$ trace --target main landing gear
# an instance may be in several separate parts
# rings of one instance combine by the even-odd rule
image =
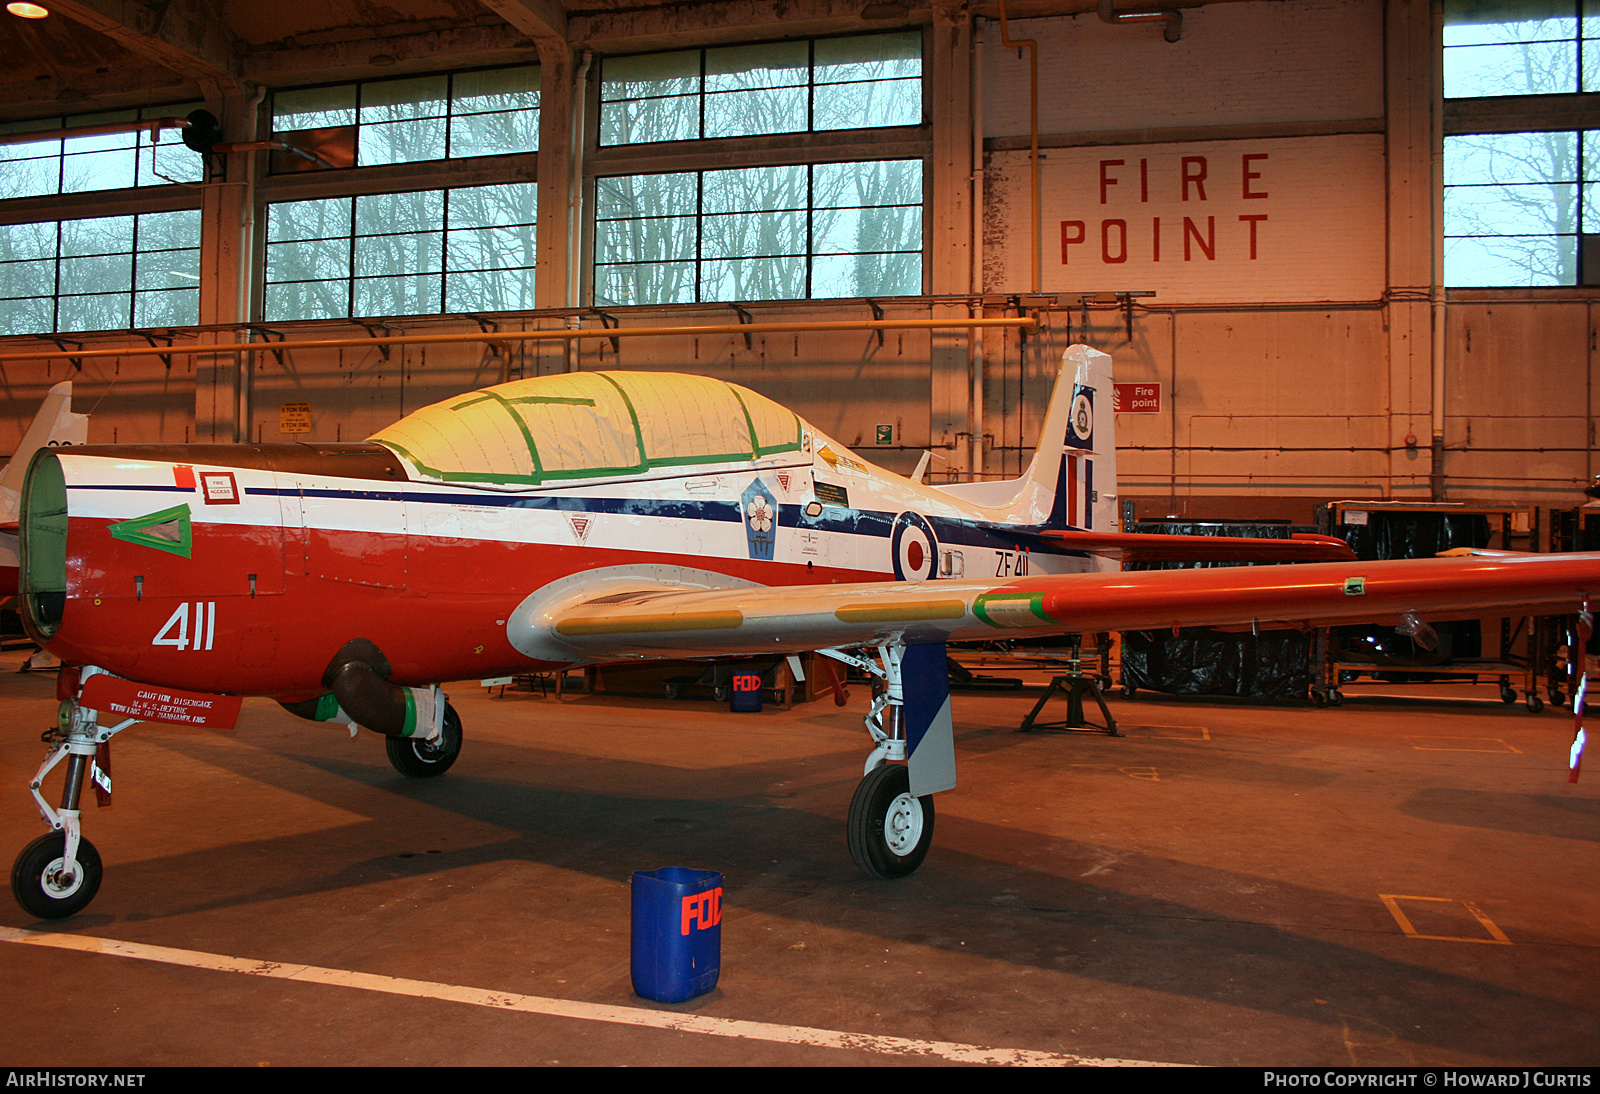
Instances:
[[[399,773],[410,778],[427,778],[441,775],[451,767],[460,754],[463,738],[461,719],[453,707],[447,704],[439,738],[433,741],[413,738],[389,737],[385,739],[387,755],[390,763]]]
[[[864,722],[876,745],[865,763],[865,775],[854,793],[847,820],[847,844],[854,864],[869,876],[886,879],[904,877],[919,869],[932,843],[935,815],[933,795],[913,796],[910,789],[901,663],[904,646],[879,646],[877,663],[861,655],[837,650],[818,651],[883,679],[884,687],[875,696]]]

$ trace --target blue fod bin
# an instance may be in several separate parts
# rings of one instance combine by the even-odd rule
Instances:
[[[631,967],[634,990],[639,996],[665,1003],[679,1003],[711,991],[717,985],[720,969],[720,936],[722,877],[719,872],[670,867],[650,872],[637,872],[633,874]]]
[[[735,712],[762,712],[762,677],[760,673],[748,670],[734,672],[732,676],[731,710]]]

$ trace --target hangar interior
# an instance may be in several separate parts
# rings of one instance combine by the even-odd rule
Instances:
[[[91,441],[360,439],[418,406],[495,380],[577,368],[686,369],[739,379],[902,473],[931,449],[930,482],[1006,476],[1029,453],[1062,347],[1081,340],[1114,354],[1118,380],[1160,386],[1158,409],[1120,415],[1123,494],[1180,517],[1307,517],[1310,499],[1352,497],[1572,505],[1592,478],[1592,319],[1582,263],[1586,88],[1537,87],[1486,97],[1467,72],[1445,100],[1442,72],[1479,67],[1486,33],[1522,34],[1516,5],[1447,4],[1460,46],[1441,47],[1444,16],[1427,3],[1327,0],[1182,6],[1180,18],[1075,4],[736,3],[575,5],[498,0],[368,4],[62,3],[48,19],[5,19],[3,244],[0,448],[13,447],[49,384],[70,374],[93,415]],[[140,344],[147,348],[545,329],[1021,315],[1038,316],[1042,331],[819,332],[207,353],[39,360],[15,355]],[[51,132],[189,115],[210,112],[225,152],[191,152],[176,128],[58,137]],[[1528,49],[1562,50],[1557,4]],[[283,405],[308,403],[310,434],[284,434]]]
[[[1578,0],[1183,0],[1168,7],[1117,0],[708,0],[58,0],[42,18],[0,14],[0,452],[15,450],[49,387],[69,378],[92,443],[357,441],[440,399],[510,379],[599,368],[691,373],[730,380],[772,398],[883,467],[945,483],[1015,477],[1032,452],[1063,350],[1080,341],[1107,353],[1139,401],[1116,415],[1121,493],[1144,516],[1305,522],[1334,498],[1575,508],[1594,477],[1597,250],[1594,19]],[[119,755],[127,806],[95,834],[125,880],[73,928],[122,940],[131,963],[38,941],[0,953],[8,1017],[30,1064],[1155,1062],[1388,1066],[1595,1063],[1593,786],[1558,789],[1571,722],[1399,699],[1343,712],[1157,703],[1125,721],[1128,739],[1011,734],[1032,696],[957,700],[969,790],[941,815],[943,857],[897,887],[852,875],[834,831],[860,767],[860,731],[818,703],[748,721],[632,700],[473,692],[461,706],[480,757],[440,787],[398,789],[383,762],[254,699],[237,733],[153,729]],[[626,875],[678,855],[723,863],[731,912],[724,989],[669,1012],[706,1023],[635,1027],[547,1002],[627,1006]],[[21,790],[36,759],[22,747],[0,761],[9,844],[38,831]],[[25,734],[54,717],[48,681],[6,673],[0,692]],[[1037,319],[1029,331],[964,321]],[[54,1014],[88,1018],[64,1040]]]

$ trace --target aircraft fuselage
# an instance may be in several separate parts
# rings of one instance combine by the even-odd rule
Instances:
[[[511,491],[412,480],[404,463],[381,445],[93,446],[40,454],[29,480],[24,519],[26,618],[33,635],[68,663],[93,663],[119,676],[197,690],[293,697],[314,694],[331,656],[351,637],[368,637],[383,647],[400,685],[493,676],[583,661],[529,656],[507,625],[530,597],[572,578],[592,592],[605,577],[648,577],[683,586],[796,585],[1062,572],[1083,568],[1084,558],[1019,530],[984,521],[982,509],[864,463],[807,426],[804,450],[788,456],[610,478],[581,484]]]

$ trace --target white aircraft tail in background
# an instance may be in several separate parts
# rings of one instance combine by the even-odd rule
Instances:
[[[18,588],[18,553],[17,530],[20,494],[26,473],[35,453],[43,448],[86,444],[89,416],[72,412],[72,381],[62,381],[52,387],[14,454],[0,473],[0,598],[15,596]]]

